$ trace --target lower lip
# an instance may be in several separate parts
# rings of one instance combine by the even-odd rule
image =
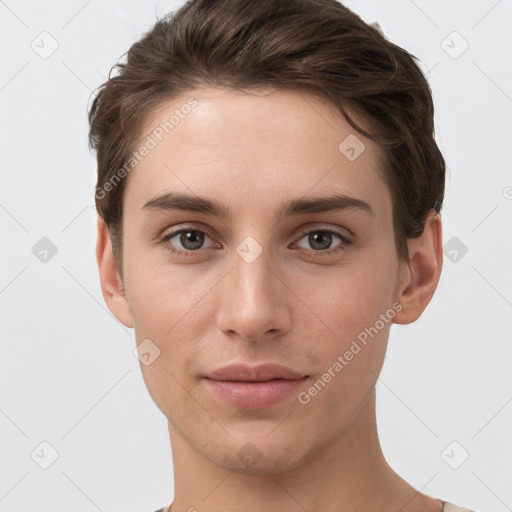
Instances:
[[[300,387],[308,377],[294,380],[288,379],[278,379],[262,382],[219,381],[206,378],[204,379],[208,386],[219,398],[228,403],[239,407],[255,409],[267,407],[277,403],[288,397]]]

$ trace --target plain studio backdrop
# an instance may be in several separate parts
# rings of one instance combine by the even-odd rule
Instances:
[[[0,3],[0,35],[3,59],[0,67],[1,159],[0,217],[2,240],[0,271],[1,344],[0,377],[0,509],[5,512],[107,511],[150,512],[171,502],[173,494],[172,465],[166,421],[147,393],[134,352],[134,333],[117,322],[108,311],[102,299],[95,256],[96,214],[94,207],[96,160],[88,148],[86,111],[93,91],[105,80],[112,65],[164,14],[182,4],[170,1],[83,0],[36,2],[8,0]],[[436,137],[448,164],[444,221],[444,266],[438,290],[420,320],[409,326],[392,326],[388,354],[377,387],[378,426],[385,456],[398,473],[423,493],[483,512],[504,512],[512,509],[512,380],[510,370],[512,355],[512,177],[510,159],[512,135],[512,75],[510,62],[512,9],[511,1],[353,0],[345,3],[368,22],[378,22],[386,37],[418,57],[432,87],[436,110]]]

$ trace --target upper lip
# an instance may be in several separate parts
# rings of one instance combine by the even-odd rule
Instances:
[[[231,364],[211,372],[204,377],[220,381],[250,381],[259,382],[277,379],[286,379],[293,380],[302,379],[308,375],[297,372],[287,367],[277,364],[261,364],[256,366],[252,366],[245,364]]]

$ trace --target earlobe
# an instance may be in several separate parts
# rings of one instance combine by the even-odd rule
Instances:
[[[395,300],[401,304],[402,308],[395,316],[393,322],[399,324],[408,324],[418,320],[430,301],[437,287],[441,273],[443,260],[442,245],[442,224],[440,215],[432,210],[428,214],[423,233],[420,237],[408,239],[409,259],[400,277],[400,281]]]
[[[110,235],[108,228],[104,221],[98,216],[98,229],[96,249],[96,254],[99,271],[102,293],[105,301],[109,309],[120,322],[127,327],[133,327],[133,322],[126,297],[123,283],[121,279],[117,263],[113,254]]]

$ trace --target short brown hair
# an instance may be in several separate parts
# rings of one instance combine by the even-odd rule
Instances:
[[[116,64],[94,98],[89,114],[90,129],[89,140],[91,148],[97,150],[98,176],[96,202],[97,211],[109,228],[114,252],[121,272],[121,253],[123,198],[126,179],[113,183],[116,174],[130,158],[144,121],[152,109],[186,91],[209,86],[233,88],[239,90],[272,87],[316,92],[330,101],[345,117],[354,129],[378,143],[384,149],[385,159],[382,172],[393,198],[393,221],[397,253],[400,259],[408,259],[407,239],[422,235],[428,210],[440,212],[444,196],[445,176],[445,161],[434,139],[434,112],[432,96],[428,82],[416,63],[416,57],[386,39],[378,29],[364,22],[360,17],[336,0],[190,0],[180,8],[159,20],[127,53],[126,63]],[[364,129],[348,116],[347,108],[359,113],[371,126],[371,132]]]

